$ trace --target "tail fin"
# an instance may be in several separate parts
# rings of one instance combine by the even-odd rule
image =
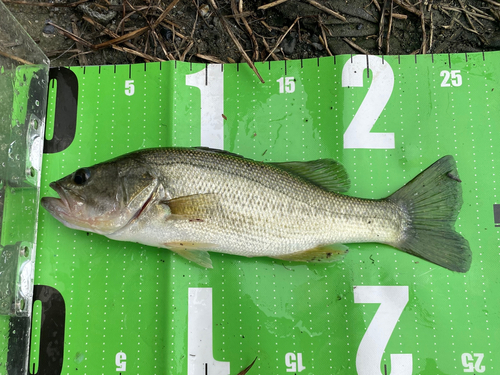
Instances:
[[[457,272],[467,272],[470,268],[472,256],[468,241],[454,230],[454,225],[462,204],[462,196],[461,181],[458,176],[455,160],[452,156],[445,156],[437,161],[396,192],[390,196],[386,200],[396,204],[408,214],[409,218],[406,228],[400,242],[394,245],[399,249],[427,260],[438,265]]]

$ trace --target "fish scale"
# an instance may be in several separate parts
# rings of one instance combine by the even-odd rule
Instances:
[[[196,242],[209,243],[215,234],[221,236],[222,242],[215,252],[230,249],[237,255],[254,256],[289,254],[297,251],[306,250],[322,244],[352,242],[365,242],[380,238],[382,242],[394,241],[400,225],[394,220],[376,219],[391,212],[388,207],[390,203],[357,199],[324,191],[301,180],[267,166],[253,169],[251,175],[235,174],[234,170],[246,172],[246,165],[252,162],[245,159],[237,160],[244,168],[239,167],[230,157],[226,168],[214,170],[211,165],[228,159],[226,155],[212,153],[208,158],[193,158],[189,165],[184,164],[182,168],[171,168],[170,162],[158,168],[165,168],[164,174],[170,176],[172,191],[181,196],[209,193],[220,195],[220,207],[205,223],[196,223],[197,229],[188,222],[177,222],[177,228],[190,232],[189,236],[194,236]],[[279,185],[278,178],[288,178]],[[241,240],[241,236],[247,234],[246,242]],[[373,225],[367,224],[369,218],[373,220]],[[179,175],[173,172],[183,170]],[[200,176],[193,180],[190,176]],[[251,204],[246,203],[251,197]],[[282,187],[278,191],[275,186]],[[223,182],[212,183],[217,180]]]

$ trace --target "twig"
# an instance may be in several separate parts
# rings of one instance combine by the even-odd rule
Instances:
[[[215,63],[219,64],[223,64],[224,62],[221,60],[215,57],[201,54],[197,54],[193,55],[195,56],[202,59]]]
[[[285,2],[289,0],[277,0],[271,3],[266,4],[259,7],[258,6],[258,10],[263,10],[276,6]]]
[[[257,76],[262,83],[266,83],[265,82],[256,68],[254,64],[248,56],[243,48],[237,39],[227,23],[224,17],[221,16],[216,5],[215,0],[209,0],[223,26],[233,41],[247,63]]]
[[[384,0],[382,7],[381,15],[379,23],[379,33],[378,37],[377,42],[379,53],[381,53],[382,49],[383,40],[384,32],[385,16],[386,10],[387,0]]]
[[[108,47],[112,45],[117,45],[126,41],[137,37],[141,35],[148,30],[149,30],[149,26],[146,26],[131,32],[124,35],[96,45],[93,45],[92,48],[96,50]]]
[[[50,58],[55,57],[57,58],[51,59],[53,61],[65,54],[68,53],[78,53],[78,51],[77,49],[69,48],[71,49],[61,50],[55,50],[47,51],[45,52],[46,56]]]
[[[441,8],[447,10],[449,10],[457,12],[462,12],[468,14],[475,15],[473,16],[493,21],[495,21],[495,18],[489,16],[471,12],[466,10],[463,10],[458,8],[446,6],[442,6]]]
[[[241,27],[241,23],[239,15],[240,13],[236,4],[236,0],[230,0],[231,9],[234,17],[239,26]]]
[[[264,60],[265,61],[270,57],[271,53],[273,53],[278,47],[286,36],[295,25],[297,23],[300,18],[300,17],[297,16],[297,17],[290,27],[289,27],[286,31],[278,40],[275,46]]]
[[[500,3],[492,0],[482,0],[490,4],[495,6],[500,7]]]
[[[465,13],[465,15],[469,24],[473,30],[477,31],[468,13],[466,13],[467,11],[464,4],[462,0],[458,0],[462,9]]]
[[[162,61],[166,61],[156,57],[154,57],[141,52],[128,48],[115,45],[110,46],[116,50],[138,56],[146,60],[155,61],[157,62]]]
[[[410,4],[408,4],[404,2],[401,0],[394,0],[395,3],[408,11],[415,14],[419,17],[421,17],[422,12]]]
[[[262,25],[266,27],[266,29],[270,32],[272,32],[272,30],[282,31],[280,30],[282,29],[274,26],[272,26],[268,25],[264,20],[262,20],[260,21]]]
[[[323,35],[319,37],[322,43],[327,51],[329,55],[329,56],[333,56],[333,55],[330,50],[328,44],[325,31],[326,26],[323,25],[320,18],[318,18],[318,22],[320,26],[322,34]]]
[[[433,43],[434,28],[433,21],[433,15],[432,8],[429,13],[430,13],[430,32],[429,47],[429,51],[432,51]]]
[[[182,39],[184,39],[187,37],[174,29],[176,28],[180,29],[180,27],[176,24],[168,20],[163,20],[161,24],[165,27],[169,27],[169,25],[173,27],[174,28],[173,30],[174,34]]]
[[[329,49],[328,44],[326,38],[326,36],[323,29],[322,30],[322,35],[319,35],[319,40],[323,46],[324,46],[327,51],[329,55],[329,56],[333,56],[333,55]]]
[[[262,41],[266,50],[275,61],[279,61],[279,59],[271,50],[269,45],[265,39],[266,38],[262,37]]]
[[[372,2],[380,13],[381,9],[381,8],[377,0],[372,0]],[[370,5],[369,3],[368,7]]]
[[[194,43],[192,40],[182,54],[180,58],[180,61],[184,61],[187,54],[191,49],[194,45]]]
[[[390,39],[392,28],[393,10],[393,4],[394,6],[393,0],[391,0],[390,9],[389,22],[386,40],[386,54],[389,54],[390,50]]]
[[[71,3],[57,3],[35,2],[31,2],[16,0],[4,0],[2,1],[6,4],[15,4],[22,5],[35,6],[56,7],[75,7],[81,4],[90,1],[88,0],[79,0],[75,2]]]
[[[467,5],[471,8],[477,13],[485,15],[487,15],[489,14],[480,9],[470,4]],[[499,5],[500,7],[500,4]]]
[[[172,38],[171,42],[174,47],[175,50],[178,58],[180,58],[180,53],[175,42],[175,27],[172,26],[171,28],[172,32]]]
[[[169,52],[167,50],[165,45],[161,39],[159,37],[156,31],[156,30],[152,29],[152,34],[156,41],[159,43],[162,50],[167,59],[171,60],[175,60],[174,56]]]
[[[79,37],[74,34],[55,24],[51,22],[46,23],[53,26],[66,36],[78,43],[80,43],[84,46],[88,48],[92,48],[93,46],[91,43]]]
[[[427,40],[426,33],[425,18],[424,13],[423,2],[420,2],[421,19],[422,37],[422,44],[421,46],[422,54],[426,54],[427,50]]]
[[[81,43],[77,42],[76,41],[76,45],[79,53],[78,56],[79,62],[81,66],[85,66],[88,65],[88,61],[86,56],[84,55],[83,46]],[[81,35],[79,30],[75,22],[71,22],[72,30],[75,35],[79,37]]]
[[[152,27],[154,29],[163,21],[168,14],[175,6],[180,1],[178,0],[173,0],[167,7],[160,16],[155,22]]]
[[[405,20],[409,17],[408,16],[404,14],[394,13],[392,13],[392,18],[398,19]]]
[[[344,37],[343,40],[353,48],[358,51],[366,55],[369,55],[370,53],[359,46],[352,41],[347,38]]]
[[[334,11],[324,6],[313,0],[305,0],[305,1],[319,9],[345,22],[347,22],[347,19],[337,12]]]
[[[112,38],[117,38],[120,36],[119,35],[97,22],[93,20],[89,17],[84,15],[83,17],[82,15],[82,19],[89,23],[97,29],[97,30],[106,34]],[[137,48],[131,43],[127,41],[127,42],[123,43],[128,47],[132,49],[137,50]]]
[[[253,56],[252,56],[254,61],[258,61],[259,59],[259,53],[258,44],[254,34],[252,30],[245,17],[241,17],[241,21],[242,21],[245,27],[245,28],[250,36],[252,42],[253,50]],[[242,1],[240,4],[243,5]],[[241,11],[240,14],[242,13]]]
[[[0,51],[0,55],[10,59],[26,65],[33,65],[33,63],[16,56],[12,55],[2,51]]]

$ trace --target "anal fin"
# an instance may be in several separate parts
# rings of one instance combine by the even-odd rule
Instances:
[[[211,260],[208,251],[203,249],[213,249],[216,245],[201,243],[196,243],[187,241],[185,242],[175,242],[165,243],[164,246],[182,257],[199,265],[206,268],[213,268]]]
[[[347,246],[340,244],[331,244],[329,245],[324,245],[309,249],[304,251],[272,257],[273,258],[282,260],[302,262],[326,262],[324,263],[339,261],[343,259],[348,250]]]

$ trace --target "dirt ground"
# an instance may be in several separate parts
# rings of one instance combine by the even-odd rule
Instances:
[[[199,62],[233,62],[296,59],[355,53],[388,54],[456,53],[495,50],[500,48],[500,1],[437,0],[414,1],[402,0],[277,0],[172,0],[81,0],[74,2],[63,0],[50,0],[46,3],[34,1],[2,0],[50,59],[54,66],[137,63],[146,61],[175,60]]]

